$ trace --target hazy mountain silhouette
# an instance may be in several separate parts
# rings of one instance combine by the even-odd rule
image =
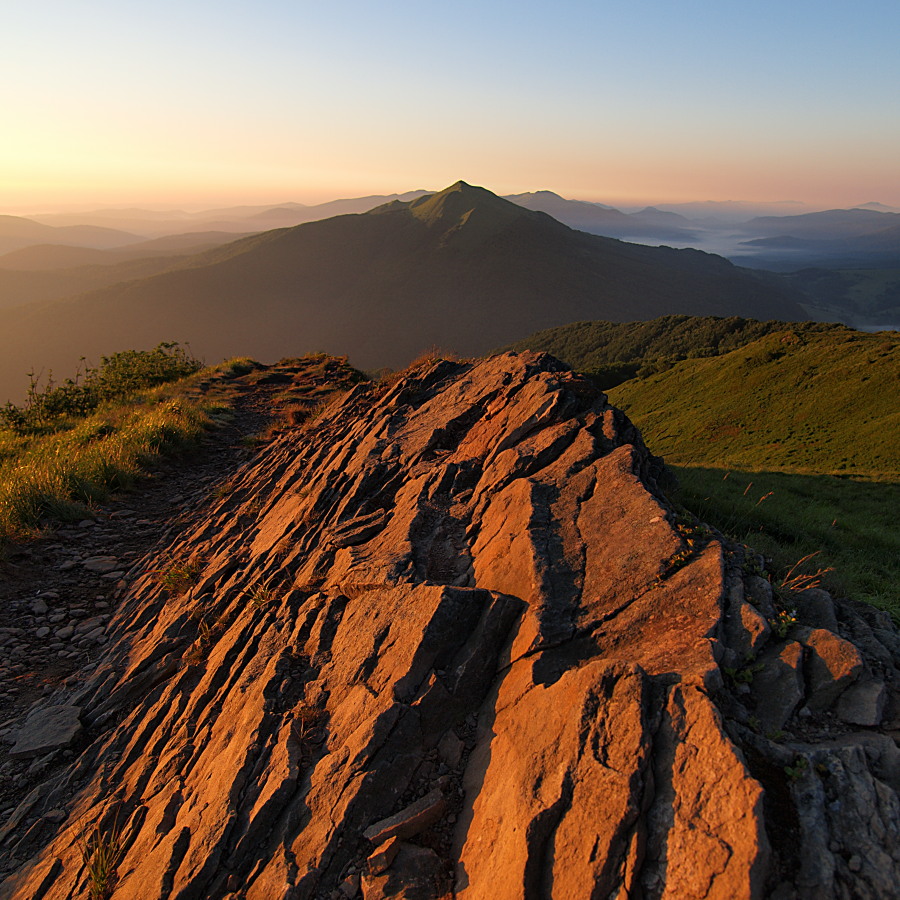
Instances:
[[[431,344],[472,356],[541,329],[584,319],[644,320],[668,313],[806,319],[790,288],[768,285],[722,258],[698,251],[640,246],[575,231],[543,213],[528,210],[461,181],[446,190],[408,202],[394,201],[362,215],[347,215],[253,236],[182,260],[178,269],[58,302],[0,311],[0,330],[6,346],[0,357],[0,394],[17,390],[31,365],[55,367],[62,375],[82,353],[92,358],[123,348],[152,346],[162,340],[183,340],[211,361],[239,353],[267,359],[319,350],[347,354],[356,365],[369,368],[402,365]]]
[[[93,248],[58,244],[43,244],[31,245],[0,255],[0,269],[10,269],[28,271],[66,270],[85,266],[116,266],[124,261],[163,256],[178,256],[196,254],[239,238],[234,233],[222,232],[192,232],[133,243],[123,247],[102,250]],[[59,290],[54,296],[63,297],[72,295],[74,289],[65,287],[69,276],[66,271],[59,271]],[[5,299],[0,292],[0,306]],[[115,281],[124,280],[116,277]]]
[[[345,214],[362,213],[396,199],[407,201],[430,193],[422,189],[400,194],[374,195],[336,200],[314,205],[307,205],[290,202],[275,204],[218,208],[191,213],[180,210],[162,212],[142,209],[98,210],[91,212],[56,214],[36,216],[36,220],[49,225],[69,225],[86,222],[97,223],[127,230],[146,237],[195,232],[222,231],[236,235],[261,232],[310,222]]]
[[[0,253],[39,243],[51,243],[84,246],[102,249],[121,246],[141,240],[136,235],[106,227],[82,224],[53,227],[28,218],[0,214]]]
[[[620,238],[639,238],[678,241],[690,241],[696,230],[691,221],[675,213],[664,212],[650,207],[633,214],[627,214],[615,208],[601,204],[566,199],[550,191],[543,191],[505,196],[506,199],[528,209],[544,212],[571,227],[594,234]]]
[[[745,233],[768,237],[784,237],[823,239],[840,239],[872,233],[900,224],[900,214],[870,209],[836,209],[794,216],[769,216],[755,218],[743,224],[739,230]]]
[[[868,209],[884,212],[896,213],[900,213],[900,208],[891,206],[875,201],[870,201],[868,202],[859,204],[855,204],[853,208]]]

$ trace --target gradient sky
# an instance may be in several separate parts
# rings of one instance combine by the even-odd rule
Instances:
[[[319,202],[341,196],[440,188],[461,178],[503,194],[549,188],[569,197],[619,203],[697,200],[798,200],[822,206],[844,206],[875,200],[900,207],[900,4],[895,0],[784,1],[606,0],[532,3],[485,0],[480,2],[237,0],[48,0],[5,4],[0,27],[0,212],[45,211],[70,205],[170,204],[195,207],[245,202]]]

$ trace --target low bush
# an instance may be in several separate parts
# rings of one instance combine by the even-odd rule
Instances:
[[[0,424],[19,434],[34,434],[48,431],[65,424],[67,419],[85,417],[105,403],[122,399],[143,390],[180,379],[201,370],[203,364],[178,343],[168,342],[148,351],[130,350],[103,357],[97,368],[86,367],[72,379],[67,379],[60,384],[53,382],[52,374],[42,387],[37,376],[30,374],[30,384],[23,406],[18,406],[10,402],[0,409]]]

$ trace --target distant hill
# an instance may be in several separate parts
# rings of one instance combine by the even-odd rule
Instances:
[[[695,201],[683,203],[656,203],[660,210],[673,212],[687,217],[691,221],[711,228],[730,227],[746,222],[754,217],[767,216],[777,217],[803,214],[810,209],[805,204],[794,201],[771,202],[735,201]]]
[[[154,346],[163,340],[189,341],[194,352],[213,360],[241,353],[267,360],[314,350],[347,354],[360,367],[402,366],[431,344],[472,356],[537,330],[584,319],[634,321],[671,313],[804,319],[793,289],[769,284],[719,257],[698,251],[640,246],[574,231],[543,213],[526,210],[485,190],[459,183],[441,192],[407,202],[395,201],[362,215],[348,215],[261,234],[182,259],[176,270],[80,295],[62,302],[0,311],[0,391],[14,392],[31,366],[46,366],[65,373],[83,353],[90,358],[124,348]]]
[[[414,190],[403,194],[373,195],[355,198],[345,198],[314,205],[307,205],[290,202],[278,204],[230,207],[192,212],[173,210],[166,212],[138,209],[103,209],[90,212],[43,215],[34,217],[39,221],[51,225],[69,225],[87,222],[121,228],[145,236],[158,236],[196,232],[223,231],[236,235],[254,233],[306,223],[345,214],[362,213],[396,199],[408,201],[429,193],[423,190]]]
[[[24,217],[0,215],[0,253],[39,243],[50,243],[83,246],[101,249],[123,246],[141,240],[136,235],[112,228],[84,224],[55,227]]]
[[[759,220],[746,226],[757,231],[767,227],[773,229],[770,235],[741,242],[740,248],[756,250],[755,255],[743,259],[747,265],[778,272],[796,272],[807,268],[848,269],[860,268],[875,269],[900,269],[900,215],[861,209],[853,209],[782,219]],[[849,322],[853,317],[853,311],[848,308]]]
[[[815,330],[790,326],[716,358],[688,359],[663,372],[626,382],[609,391],[610,401],[625,410],[639,425],[650,447],[677,465],[755,470],[786,471],[900,478],[900,334],[885,332],[870,334],[838,328]]]
[[[196,254],[220,245],[239,239],[240,235],[224,232],[196,232],[174,235],[133,243],[126,246],[102,250],[88,247],[53,244],[38,244],[28,246],[0,255],[0,269],[11,269],[23,271],[41,271],[70,269],[91,265],[116,265],[126,261],[161,256],[175,256]],[[60,272],[60,289],[56,296],[63,297],[73,294],[72,288],[66,289],[66,273]],[[6,299],[0,294],[0,306]]]
[[[900,225],[900,214],[868,209],[836,209],[793,216],[777,216],[757,217],[741,225],[739,230],[745,233],[769,237],[785,237],[827,240],[843,239],[869,234]]]
[[[593,375],[603,389],[607,390],[629,379],[667,370],[682,360],[723,355],[770,334],[790,329],[802,334],[819,332],[846,333],[850,331],[845,325],[810,322],[761,321],[734,316],[729,317],[670,315],[643,322],[616,323],[604,321],[579,322],[539,332],[503,348],[503,350],[541,350],[552,354],[577,370]]]
[[[900,258],[900,221],[898,223],[873,231],[841,237],[799,237],[788,235],[753,239],[745,242],[741,245],[770,249],[799,250],[809,253],[816,252],[833,256],[847,255],[853,253],[890,254]]]
[[[632,214],[627,214],[617,209],[601,204],[566,199],[550,191],[543,191],[513,195],[504,198],[525,208],[546,213],[570,227],[593,234],[621,238],[638,238],[689,242],[696,233],[696,226],[683,216],[649,207]]]

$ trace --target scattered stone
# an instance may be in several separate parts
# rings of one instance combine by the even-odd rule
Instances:
[[[104,574],[112,572],[118,567],[119,563],[118,559],[113,556],[98,556],[88,558],[82,562],[82,566],[88,571],[99,574]]]
[[[771,584],[767,579],[759,575],[745,575],[744,584],[748,600],[753,604],[766,619],[775,619],[776,611],[773,600],[773,593]]]
[[[362,882],[363,896],[364,900],[394,897],[405,900],[442,900],[450,894],[451,884],[444,864],[432,849],[403,843],[392,865],[385,873],[375,876],[364,875]]]
[[[736,650],[741,660],[752,658],[767,640],[771,632],[771,628],[765,618],[751,603],[742,602],[732,603],[730,613],[726,619],[726,631],[729,645]]]
[[[363,836],[376,847],[395,836],[404,839],[415,836],[440,820],[446,809],[446,800],[441,790],[435,789],[394,815],[375,823],[363,832]]]
[[[63,705],[35,709],[26,719],[18,733],[16,742],[9,754],[14,759],[27,759],[42,756],[57,749],[69,747],[82,731],[80,719],[81,707],[69,705]]]
[[[367,870],[370,875],[377,875],[382,873],[391,865],[399,850],[402,842],[400,838],[396,836],[389,839],[384,843],[368,857],[366,864]]]

